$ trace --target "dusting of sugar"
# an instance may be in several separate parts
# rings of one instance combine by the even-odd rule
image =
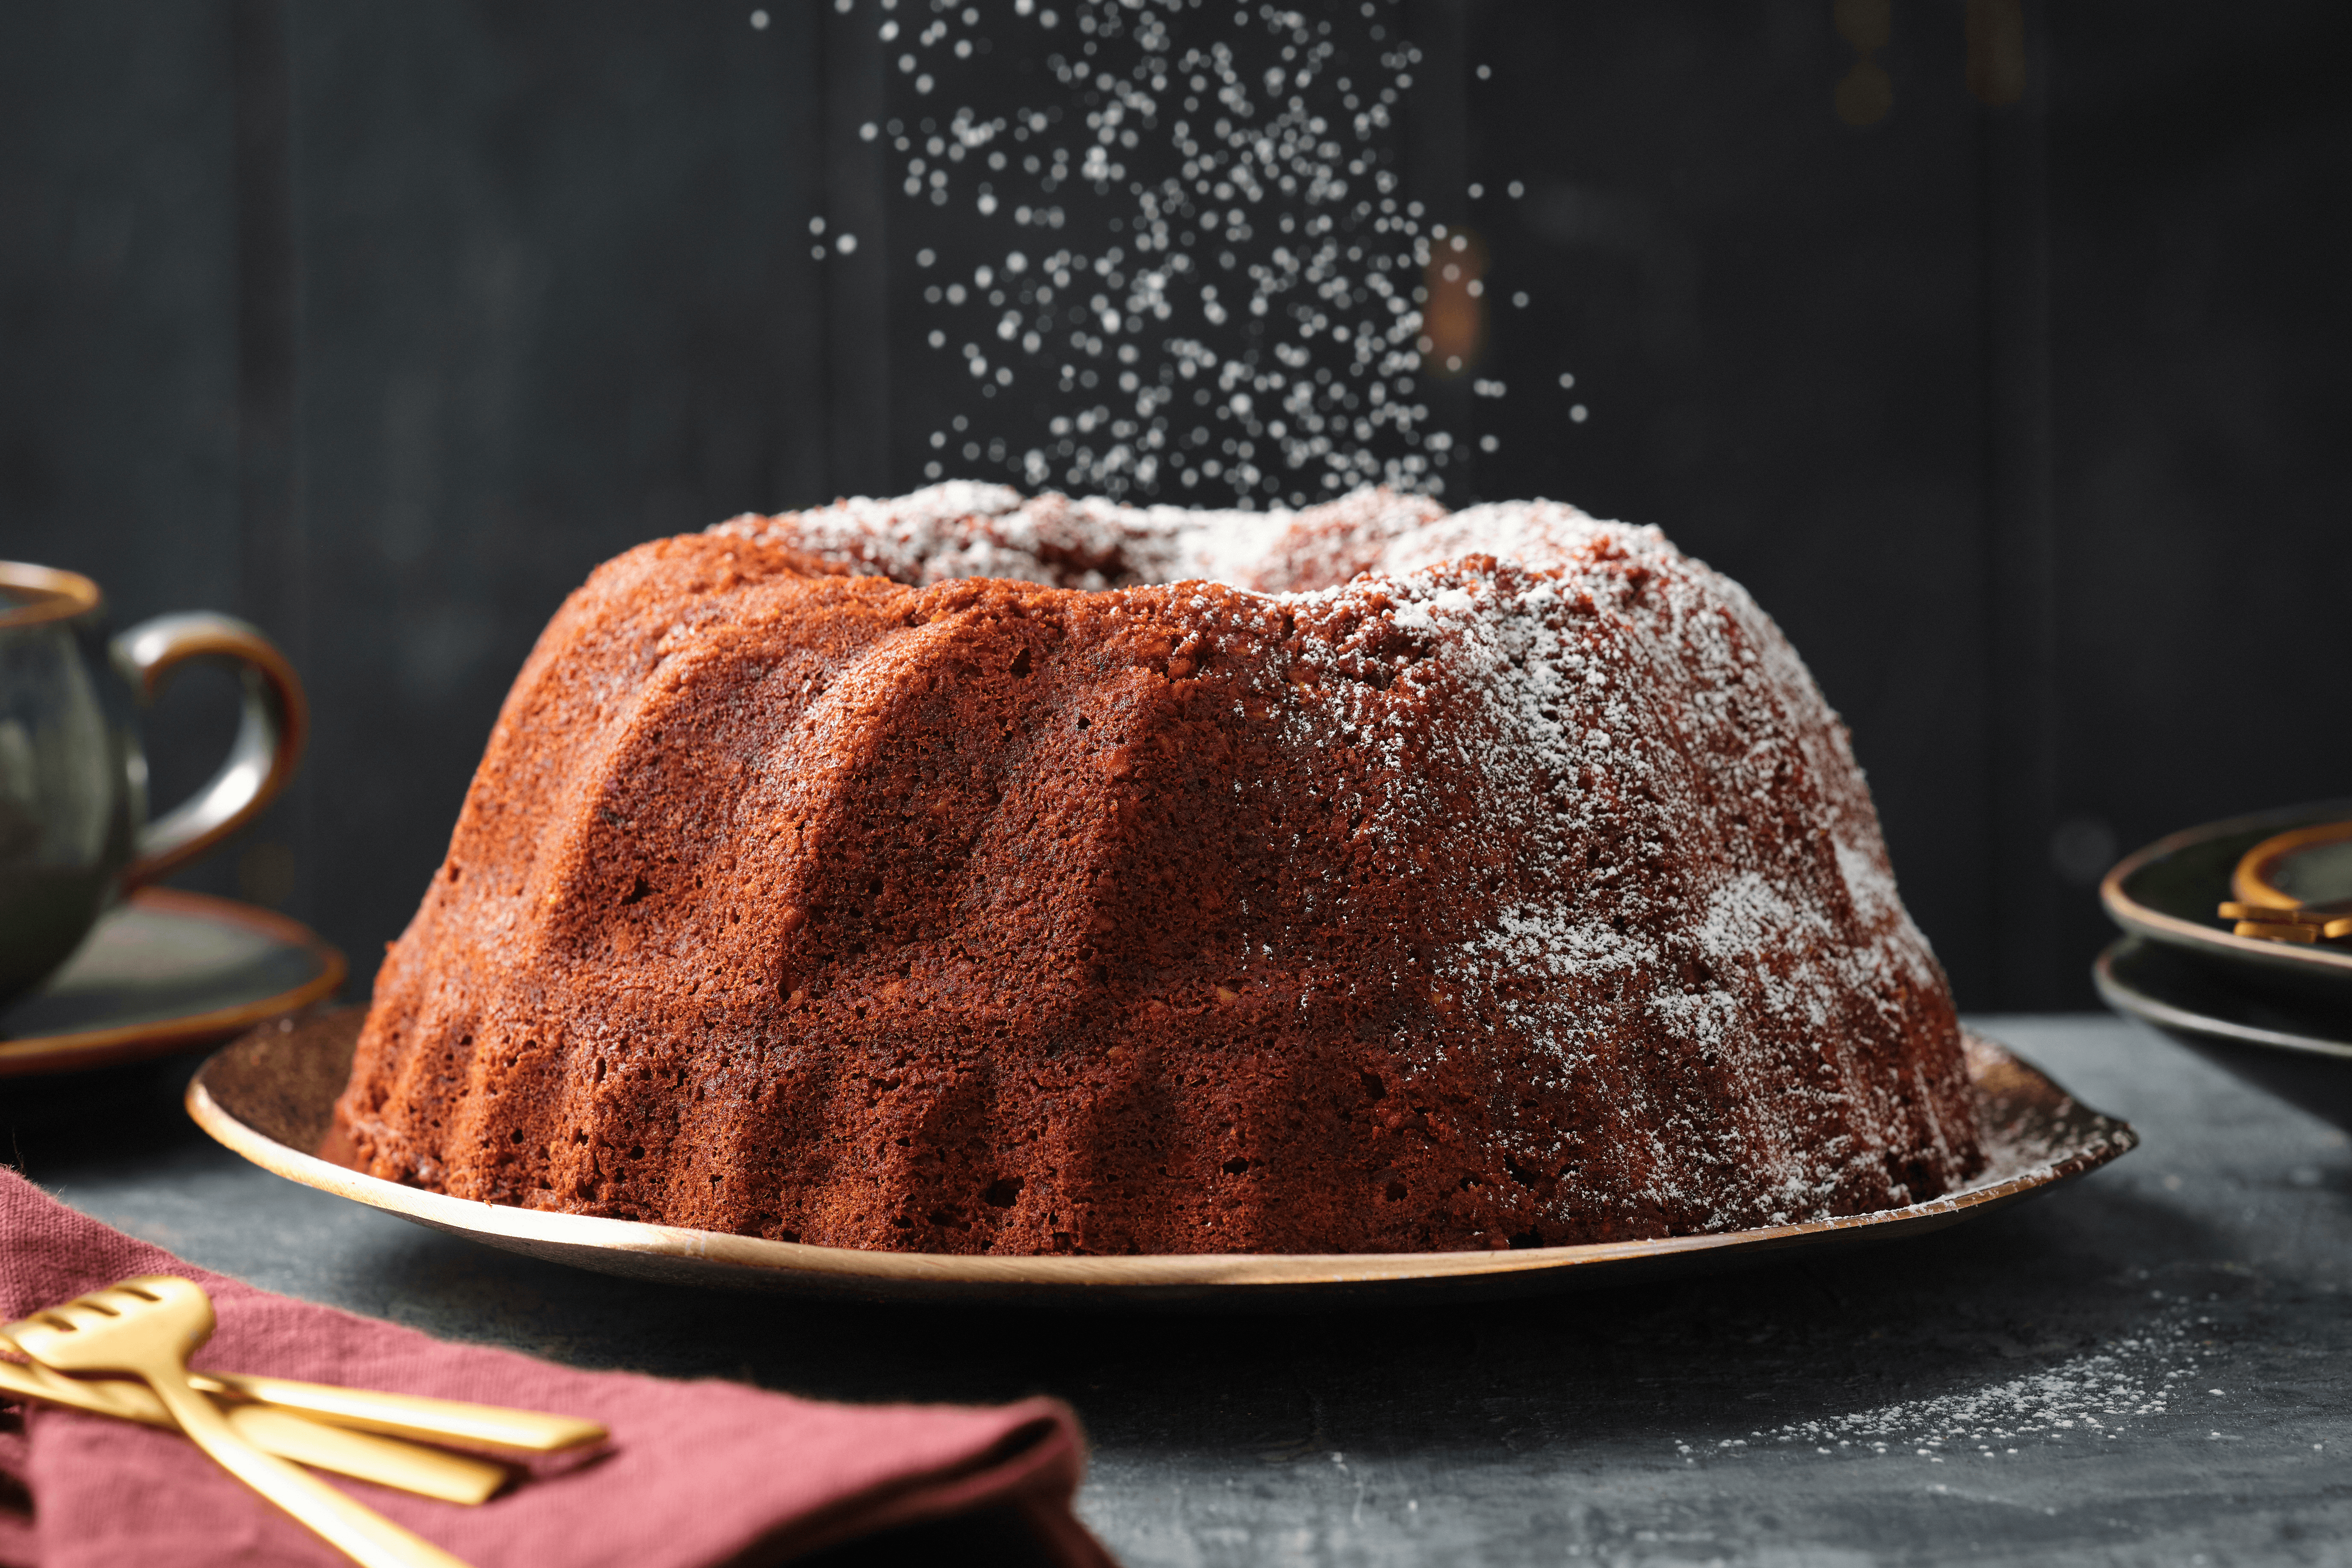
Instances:
[[[1025,500],[1008,486],[954,479],[893,499],[856,497],[770,518],[751,513],[718,525],[712,531],[803,549],[838,559],[855,570],[920,587],[956,579],[1003,578],[1085,591],[1135,584],[1204,580],[1251,590],[1286,590],[1304,580],[1340,580],[1366,568],[1361,549],[1331,553],[1328,540],[1375,541],[1424,520],[1434,504],[1373,487],[1309,509],[1209,510],[1159,505],[1139,507],[1101,497],[1072,498],[1051,492]]]
[[[2042,1445],[2113,1437],[2153,1418],[2171,1415],[2176,1399],[2200,1390],[2220,1351],[2206,1342],[2211,1320],[2186,1298],[2151,1291],[2155,1311],[2140,1328],[2014,1378],[1925,1398],[1891,1402],[1697,1445],[1677,1442],[1681,1455],[1727,1458],[1736,1450],[1772,1447],[1843,1457],[1892,1453],[1940,1463],[1948,1459],[2003,1460]]]
[[[1834,845],[1838,866],[1846,884],[1857,916],[1867,925],[1874,927],[1897,920],[1908,920],[1891,873],[1862,847],[1843,837]]]

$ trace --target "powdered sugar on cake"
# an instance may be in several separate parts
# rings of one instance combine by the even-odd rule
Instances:
[[[1206,580],[1250,591],[1242,597],[1162,591],[1150,603],[1213,644],[1221,626],[1264,641],[1288,632],[1295,665],[1278,716],[1285,747],[1325,748],[1332,759],[1320,810],[1380,826],[1381,864],[1431,885],[1431,908],[1482,908],[1485,918],[1431,933],[1410,966],[1350,982],[1426,991],[1434,1006],[1517,1040],[1530,1090],[1591,1088],[1646,1175],[1633,1184],[1661,1208],[1687,1208],[1729,1146],[1770,1192],[1780,1222],[1848,1210],[1936,1096],[1888,1077],[1855,1040],[1900,1028],[1944,984],[1925,942],[1904,911],[1844,731],[1784,637],[1740,587],[1678,552],[1657,529],[1595,520],[1558,502],[1481,506],[1449,515],[1430,499],[1370,489],[1304,512],[1185,512],[964,483],[768,518],[739,517],[715,531],[815,552],[913,586],[991,576],[1091,591]],[[1634,1038],[1673,1043],[1693,1080],[1722,1082],[1738,1136],[1694,1124],[1613,1058]],[[1557,1170],[1577,1155],[1551,1131],[1529,1126],[1528,1157]],[[1823,1162],[1819,1127],[1831,1119],[1856,1128],[1827,1141],[1849,1154]],[[1973,1146],[1969,1128],[1935,1126],[1937,1148]],[[1246,934],[1232,961],[1242,976],[1261,961]],[[1718,841],[1689,842],[1690,823],[1708,823]]]
[[[1426,498],[1371,488],[1307,511],[1197,511],[1171,506],[1132,507],[1097,497],[1073,499],[1053,492],[1025,500],[1010,486],[951,480],[896,499],[848,498],[827,507],[770,517],[750,513],[717,526],[714,532],[791,547],[840,560],[854,570],[918,586],[961,579],[1002,578],[1090,591],[1131,584],[1208,580],[1255,591],[1345,580],[1371,564],[1360,552],[1443,511]],[[1351,554],[1332,549],[1333,539],[1346,539]]]

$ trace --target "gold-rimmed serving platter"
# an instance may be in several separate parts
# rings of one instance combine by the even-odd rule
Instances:
[[[1969,1038],[1969,1071],[1993,1158],[1991,1166],[1966,1189],[1928,1202],[1869,1215],[1736,1232],[1622,1243],[1477,1252],[1321,1255],[1000,1256],[854,1250],[470,1201],[383,1180],[325,1158],[333,1101],[344,1084],[362,1014],[350,1009],[264,1026],[215,1054],[189,1084],[189,1113],[216,1140],[275,1175],[490,1246],[598,1271],[682,1284],[916,1302],[953,1301],[1226,1308],[1348,1306],[1524,1294],[1620,1282],[1643,1274],[1721,1267],[1793,1249],[1846,1246],[1924,1234],[2032,1196],[2095,1169],[2137,1145],[2128,1124],[2084,1106],[2036,1068],[1998,1043]]]

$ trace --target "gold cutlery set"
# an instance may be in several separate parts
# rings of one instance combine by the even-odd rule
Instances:
[[[177,1276],[140,1276],[0,1327],[0,1397],[27,1398],[182,1432],[224,1468],[355,1561],[373,1568],[466,1568],[457,1559],[296,1467],[309,1466],[453,1503],[478,1505],[499,1490],[512,1472],[496,1460],[425,1445],[441,1442],[544,1454],[602,1441],[606,1430],[593,1422],[524,1410],[258,1376],[191,1373],[184,1363],[215,1329],[212,1303],[200,1287]],[[4,1359],[12,1348],[26,1361]]]

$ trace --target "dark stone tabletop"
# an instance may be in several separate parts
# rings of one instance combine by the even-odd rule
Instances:
[[[2149,1032],[2106,1018],[2015,1016],[1978,1020],[2093,1104],[2135,1122],[2145,1146],[2074,1186],[1924,1239],[1719,1275],[1491,1305],[1262,1317],[824,1305],[623,1281],[493,1251],[270,1176],[210,1143],[178,1110],[188,1062],[0,1084],[0,1153],[74,1206],[208,1268],[446,1336],[497,1343],[581,1365],[733,1378],[833,1399],[992,1401],[1046,1391],[1076,1406],[1096,1444],[1081,1513],[1128,1564],[1326,1563],[2340,1563],[2352,1522],[2352,1149],[2343,1133],[2242,1087]]]

